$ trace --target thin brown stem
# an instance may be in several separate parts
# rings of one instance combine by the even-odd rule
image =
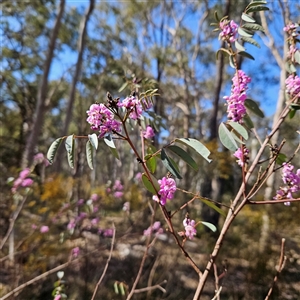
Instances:
[[[97,293],[99,287],[105,275],[108,268],[109,263],[111,259],[114,245],[115,240],[115,236],[116,230],[115,231],[115,226],[113,223],[113,233],[111,245],[109,256],[108,258],[105,266],[101,276],[96,286],[92,297],[91,300],[94,300]]]
[[[266,295],[265,300],[268,300],[270,297],[272,293],[279,276],[279,275],[282,271],[285,265],[286,260],[287,258],[284,253],[285,251],[284,246],[285,248],[285,240],[286,239],[282,238],[281,247],[281,251],[279,260],[278,267],[276,274],[274,277],[272,285],[269,290],[267,296]]]

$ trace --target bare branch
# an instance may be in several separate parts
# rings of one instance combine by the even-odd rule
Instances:
[[[91,300],[94,300],[97,293],[97,291],[105,275],[108,268],[108,266],[112,256],[113,248],[115,240],[115,235],[116,229],[115,231],[115,226],[113,223],[113,233],[111,245],[110,253],[103,271],[101,276],[96,286],[92,297]]]

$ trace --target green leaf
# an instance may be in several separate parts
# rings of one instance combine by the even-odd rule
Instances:
[[[230,51],[224,48],[221,48],[217,51],[216,56],[216,60],[218,60],[218,57],[220,52],[224,52],[226,54],[230,56],[232,54],[229,52]]]
[[[244,37],[252,38],[253,34],[250,34],[244,30],[240,27],[238,29],[239,36],[240,34],[243,38]]]
[[[92,135],[88,135],[88,138],[91,144],[95,149],[96,151],[98,147],[98,138],[96,134],[94,132]]]
[[[65,146],[67,151],[67,155],[69,166],[72,168],[74,168],[74,164],[75,150],[75,141],[74,134],[69,136],[68,136],[65,142]]]
[[[142,176],[142,181],[146,189],[154,195],[156,195],[159,190],[160,190],[160,186],[157,180],[154,176],[150,174],[152,182],[151,184],[151,182],[145,173],[143,173]]]
[[[172,175],[179,179],[183,179],[177,170],[177,169],[174,165],[174,164],[167,155],[164,149],[161,149],[161,159],[164,165]]]
[[[86,156],[89,168],[93,170],[93,148],[92,144],[89,139],[86,144]]]
[[[208,206],[216,211],[220,214],[225,217],[226,215],[226,213],[220,208],[210,201],[206,200],[207,199],[200,198],[201,201]]]
[[[253,38],[242,36],[241,38],[242,40],[251,44],[259,48],[260,48],[260,46]]]
[[[295,103],[293,103],[289,106],[293,109],[296,110],[300,110],[300,105]]]
[[[250,3],[247,7],[247,8],[255,6],[267,4],[267,1],[257,0],[252,0],[254,1]]]
[[[252,60],[255,60],[255,58],[251,55],[248,53],[244,51],[240,51],[239,53],[238,51],[238,54],[244,57],[248,58]]]
[[[146,155],[145,158],[146,164],[148,168],[151,173],[154,173],[156,169],[157,162],[156,158],[151,155]]]
[[[117,294],[119,294],[118,286],[118,282],[115,282],[114,285],[114,292]]]
[[[254,23],[257,21],[250,16],[244,13],[242,15],[242,20],[246,21],[247,22]]]
[[[245,144],[245,142],[239,138],[233,130],[229,131],[231,132],[231,134],[235,140],[236,141],[241,144]]]
[[[207,157],[210,155],[210,152],[202,143],[195,139],[187,138],[179,138],[174,141],[177,142],[184,144],[189,147],[191,148],[204,158],[209,162],[213,161]]]
[[[240,124],[236,122],[230,121],[227,123],[238,133],[246,140],[248,139],[248,133],[246,129]]]
[[[214,16],[217,22],[220,22],[220,19],[216,10],[214,13]]]
[[[194,160],[186,151],[179,147],[175,145],[172,145],[167,148],[173,152],[177,155],[190,166],[196,171],[198,170],[198,167],[195,161]]]
[[[229,131],[224,123],[221,123],[219,127],[219,137],[222,144],[228,149],[234,152],[235,151],[238,149],[238,145],[237,145],[235,140],[230,131]]]
[[[264,28],[261,25],[257,24],[250,23],[246,23],[242,25],[242,28],[249,29],[247,30],[252,30],[264,32]]]
[[[280,165],[281,165],[285,162],[286,162],[287,157],[286,156],[285,154],[281,153],[279,153],[276,159],[276,163]]]
[[[250,129],[254,128],[254,125],[249,115],[247,113],[243,118],[243,120],[246,126]]]
[[[118,151],[117,150],[114,143],[112,138],[111,135],[108,135],[104,137],[104,141],[111,151],[114,157],[118,159],[119,159]]]
[[[126,82],[119,88],[118,92],[121,92],[128,86],[128,82]]]
[[[258,116],[262,118],[264,118],[264,114],[260,109],[258,105],[254,100],[250,99],[246,99],[245,102],[245,107],[254,113]]]
[[[216,232],[217,228],[213,224],[208,222],[200,221],[200,222],[214,232]]]
[[[237,49],[237,50],[241,51],[245,51],[246,49],[237,41],[235,41],[235,46]]]
[[[231,67],[235,69],[234,55],[230,55],[229,58],[229,63]]]
[[[50,164],[52,164],[55,156],[60,145],[63,139],[64,138],[59,138],[55,140],[51,145],[47,153],[47,158]]]
[[[121,282],[119,285],[120,291],[122,296],[123,295],[124,296],[125,295],[125,291],[123,283]]]
[[[295,109],[291,109],[289,113],[289,118],[291,119],[295,116],[296,112],[296,110]]]
[[[253,6],[247,9],[246,8],[246,13],[256,12],[263,11],[268,11],[269,9],[268,7],[261,5],[259,6]]]

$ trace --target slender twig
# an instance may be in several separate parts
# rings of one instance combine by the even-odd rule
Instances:
[[[75,259],[67,262],[48,271],[30,280],[14,289],[2,297],[1,296],[0,300],[4,300],[7,299],[15,294],[19,292],[26,287],[33,284],[38,281],[62,269],[63,269],[71,264],[72,264],[78,261],[80,259],[78,258]]]
[[[222,285],[218,290],[216,294],[215,295],[211,300],[219,300],[220,298],[220,294],[222,290]]]
[[[164,293],[166,293],[166,290],[160,286],[162,285],[160,284],[163,284],[167,282],[167,280],[165,280],[159,284],[152,286],[151,286],[144,288],[134,290],[134,293],[140,293],[150,291],[155,289],[159,289]]]
[[[101,276],[95,287],[93,295],[91,299],[92,300],[94,300],[97,293],[99,287],[105,275],[108,268],[109,263],[111,259],[114,245],[115,240],[115,236],[116,230],[115,231],[115,226],[113,223],[113,233],[111,245],[109,256],[108,258],[105,266]]]
[[[107,259],[106,264],[103,271],[101,276],[96,286],[92,297],[91,300],[94,300],[96,296],[98,289],[106,273],[109,263],[111,259],[112,254],[114,247],[116,232],[115,224],[113,224],[113,235],[112,237],[110,249],[108,258]]]
[[[270,288],[266,297],[265,300],[268,300],[270,297],[272,293],[274,287],[278,279],[279,274],[281,273],[285,265],[286,260],[287,258],[284,253],[285,251],[284,246],[285,248],[285,240],[286,239],[282,238],[281,246],[281,250],[278,267],[276,274],[274,277],[272,285]]]
[[[0,245],[0,249],[1,251],[11,233],[14,227],[14,225],[23,207],[28,196],[28,194],[25,196],[24,196],[22,201],[19,206],[15,211],[12,216],[10,220],[10,222],[8,230]]]
[[[214,262],[213,267],[214,271],[215,283],[215,291],[216,293],[213,299],[220,300],[220,296],[219,295],[222,288],[223,287],[219,287],[219,278],[216,264]]]
[[[266,204],[275,204],[289,202],[296,202],[300,201],[300,198],[296,198],[294,199],[287,199],[273,200],[257,201],[248,201],[248,204],[258,205],[261,204],[265,205]]]

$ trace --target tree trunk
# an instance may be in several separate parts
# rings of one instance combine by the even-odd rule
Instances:
[[[218,117],[220,94],[223,84],[224,62],[224,55],[220,55],[216,68],[216,80],[215,93],[213,103],[213,107],[210,125],[210,132],[209,141],[212,142],[217,138],[218,126]],[[201,189],[201,194],[204,196],[220,202],[222,200],[221,193],[223,189],[223,185],[225,184],[225,180],[223,180],[217,176],[209,173],[209,176],[205,177],[202,184]],[[203,205],[201,213],[203,220],[210,222],[216,225],[218,224],[219,217],[219,213],[213,210],[206,205]],[[227,0],[223,15],[229,15],[231,5],[230,0]],[[222,42],[222,47],[226,46],[224,42]]]
[[[65,0],[61,0],[58,10],[58,13],[50,40],[43,73],[41,82],[39,86],[37,98],[37,102],[33,119],[33,126],[28,139],[26,143],[25,148],[23,155],[22,162],[22,168],[31,165],[33,158],[36,146],[37,146],[39,136],[43,125],[44,119],[45,110],[46,105],[45,104],[47,96],[48,84],[48,78],[53,57],[57,38],[60,27],[62,17],[64,12],[65,4]]]
[[[73,110],[74,103],[75,101],[76,87],[81,71],[83,55],[86,43],[87,25],[95,5],[95,0],[90,0],[90,5],[86,11],[85,15],[82,19],[80,25],[80,34],[78,44],[78,55],[76,64],[75,68],[75,72],[72,81],[69,93],[69,97],[67,107],[65,120],[61,134],[62,137],[68,134],[68,129],[71,121]],[[55,171],[58,172],[60,171],[62,164],[63,147],[60,147],[56,160],[54,168]]]

